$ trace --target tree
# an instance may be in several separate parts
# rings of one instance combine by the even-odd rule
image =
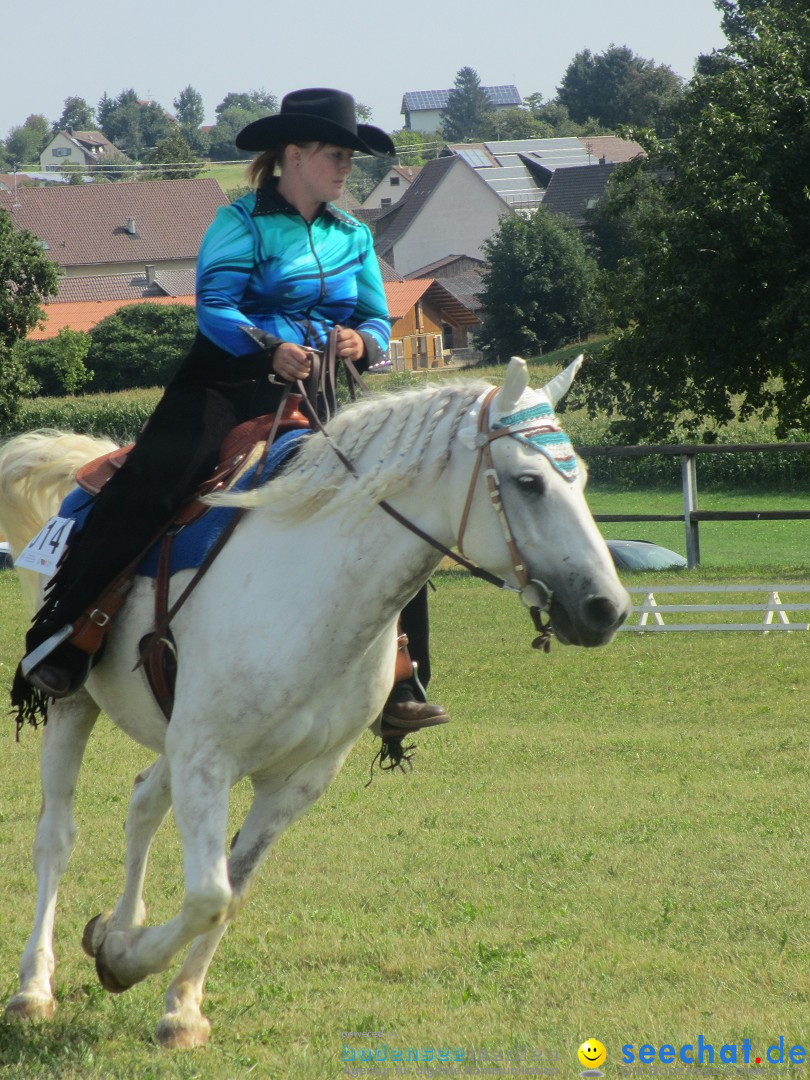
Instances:
[[[458,71],[453,88],[450,92],[446,106],[440,115],[442,137],[451,142],[471,141],[481,137],[481,133],[490,120],[493,109],[488,96],[481,84],[478,74],[470,67],[464,67]]]
[[[216,108],[217,122],[210,134],[210,157],[219,160],[231,160],[239,157],[248,158],[253,156],[251,152],[237,150],[235,143],[236,136],[241,129],[253,121],[274,112],[279,111],[276,97],[263,90],[254,90],[247,93],[229,93]]]
[[[592,117],[611,131],[623,124],[656,129],[662,134],[666,134],[669,113],[682,91],[682,81],[667,65],[659,65],[634,54],[628,47],[612,45],[607,51],[595,56],[587,49],[576,55],[569,65],[558,88],[557,101],[566,107],[572,119],[579,124]]]
[[[596,264],[588,254],[576,227],[566,219],[541,208],[530,219],[517,215],[504,216],[498,230],[482,247],[489,266],[483,276],[483,290],[480,297],[484,312],[483,327],[477,339],[487,355],[504,362],[513,354],[536,355],[592,332],[600,323]]]
[[[45,117],[39,114],[32,114],[25,121],[23,125],[12,128],[6,140],[6,150],[12,161],[24,165],[39,165],[39,155],[51,138],[51,126]]]
[[[97,108],[99,128],[109,141],[130,157],[139,158],[144,151],[154,147],[162,139],[168,136],[174,123],[158,103],[140,100],[132,88],[122,91],[113,102],[104,94]]]
[[[86,131],[95,130],[95,120],[94,111],[83,98],[73,96],[65,99],[63,111],[60,117],[52,126],[52,134],[71,128],[76,131]]]
[[[263,89],[254,90],[247,92],[231,92],[215,107],[215,113],[218,117],[231,108],[239,108],[256,113],[256,117],[278,112],[278,101],[275,95]]]
[[[202,172],[203,165],[177,127],[171,129],[170,133],[158,143],[156,147],[143,155],[143,162],[149,164],[156,163],[156,167],[148,171],[147,177],[151,179],[177,179],[194,178]]]
[[[15,343],[23,339],[42,317],[40,306],[44,299],[57,292],[58,276],[56,265],[45,257],[39,240],[29,232],[16,230],[8,213],[0,209],[0,282],[4,283],[0,291],[0,430],[7,431],[17,419],[20,397],[32,389],[21,365],[11,352]]]
[[[204,122],[205,114],[202,96],[195,88],[189,85],[180,92],[173,102],[176,113],[176,119],[181,133],[186,142],[194,149],[200,149],[200,129]]]
[[[641,135],[650,157],[636,166],[658,178],[659,194],[644,203],[632,226],[639,253],[620,262],[613,289],[614,313],[621,332],[590,369],[590,402],[624,414],[616,426],[625,437],[660,438],[679,430],[691,436],[700,434],[706,424],[723,424],[737,412],[744,418],[757,409],[777,417],[777,433],[784,436],[791,427],[810,428],[810,208],[806,181],[810,168],[810,12],[803,0],[718,0],[732,42],[722,51],[722,62],[707,65],[691,82],[678,109],[671,141]]]
[[[127,305],[98,323],[91,332],[91,345],[87,355],[87,363],[94,371],[91,387],[93,391],[110,391],[166,385],[177,366],[189,349],[196,333],[196,315],[193,307],[178,304],[164,305],[147,302]]]

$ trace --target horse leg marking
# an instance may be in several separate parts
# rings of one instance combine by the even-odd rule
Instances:
[[[7,1015],[24,1019],[51,1018],[54,1008],[51,983],[55,966],[52,942],[58,888],[75,841],[76,829],[73,813],[74,793],[83,755],[98,714],[98,709],[86,693],[82,692],[65,701],[52,705],[50,719],[43,732],[40,771],[43,797],[34,846],[34,863],[37,880],[37,899],[34,925],[22,957],[19,975],[21,990],[8,1001]]]

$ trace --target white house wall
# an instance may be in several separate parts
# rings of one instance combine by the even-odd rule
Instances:
[[[67,164],[74,165],[84,165],[86,161],[86,155],[76,144],[63,133],[59,131],[43,151],[40,157],[40,167],[42,171],[59,171]]]
[[[514,213],[460,158],[455,167],[447,173],[407,231],[395,244],[393,262],[397,272],[404,275],[449,255],[467,255],[477,259],[483,258],[481,246],[497,229],[500,217]]]

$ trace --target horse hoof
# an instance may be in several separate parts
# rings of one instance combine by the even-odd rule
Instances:
[[[82,936],[81,942],[83,950],[88,957],[95,958],[98,950],[93,944],[93,934],[98,923],[103,915],[99,914],[89,920],[84,929]]]
[[[5,1014],[8,1019],[14,1019],[26,1021],[33,1020],[49,1020],[53,1018],[55,1006],[54,998],[21,992],[11,998],[6,1006]]]
[[[165,1050],[184,1050],[198,1048],[206,1045],[210,1037],[211,1027],[210,1023],[206,1017],[199,1013],[193,1016],[185,1015],[178,1013],[168,1013],[161,1020],[156,1030],[156,1038],[159,1045]]]
[[[103,951],[100,947],[95,956],[95,962],[96,970],[99,981],[104,989],[113,994],[117,994],[122,993],[131,988],[134,983],[123,983],[118,979],[104,959]]]

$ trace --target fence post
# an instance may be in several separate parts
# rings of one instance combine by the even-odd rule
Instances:
[[[699,523],[691,520],[691,512],[697,510],[697,490],[696,453],[682,455],[682,479],[687,562],[688,568],[692,569],[700,565]]]

